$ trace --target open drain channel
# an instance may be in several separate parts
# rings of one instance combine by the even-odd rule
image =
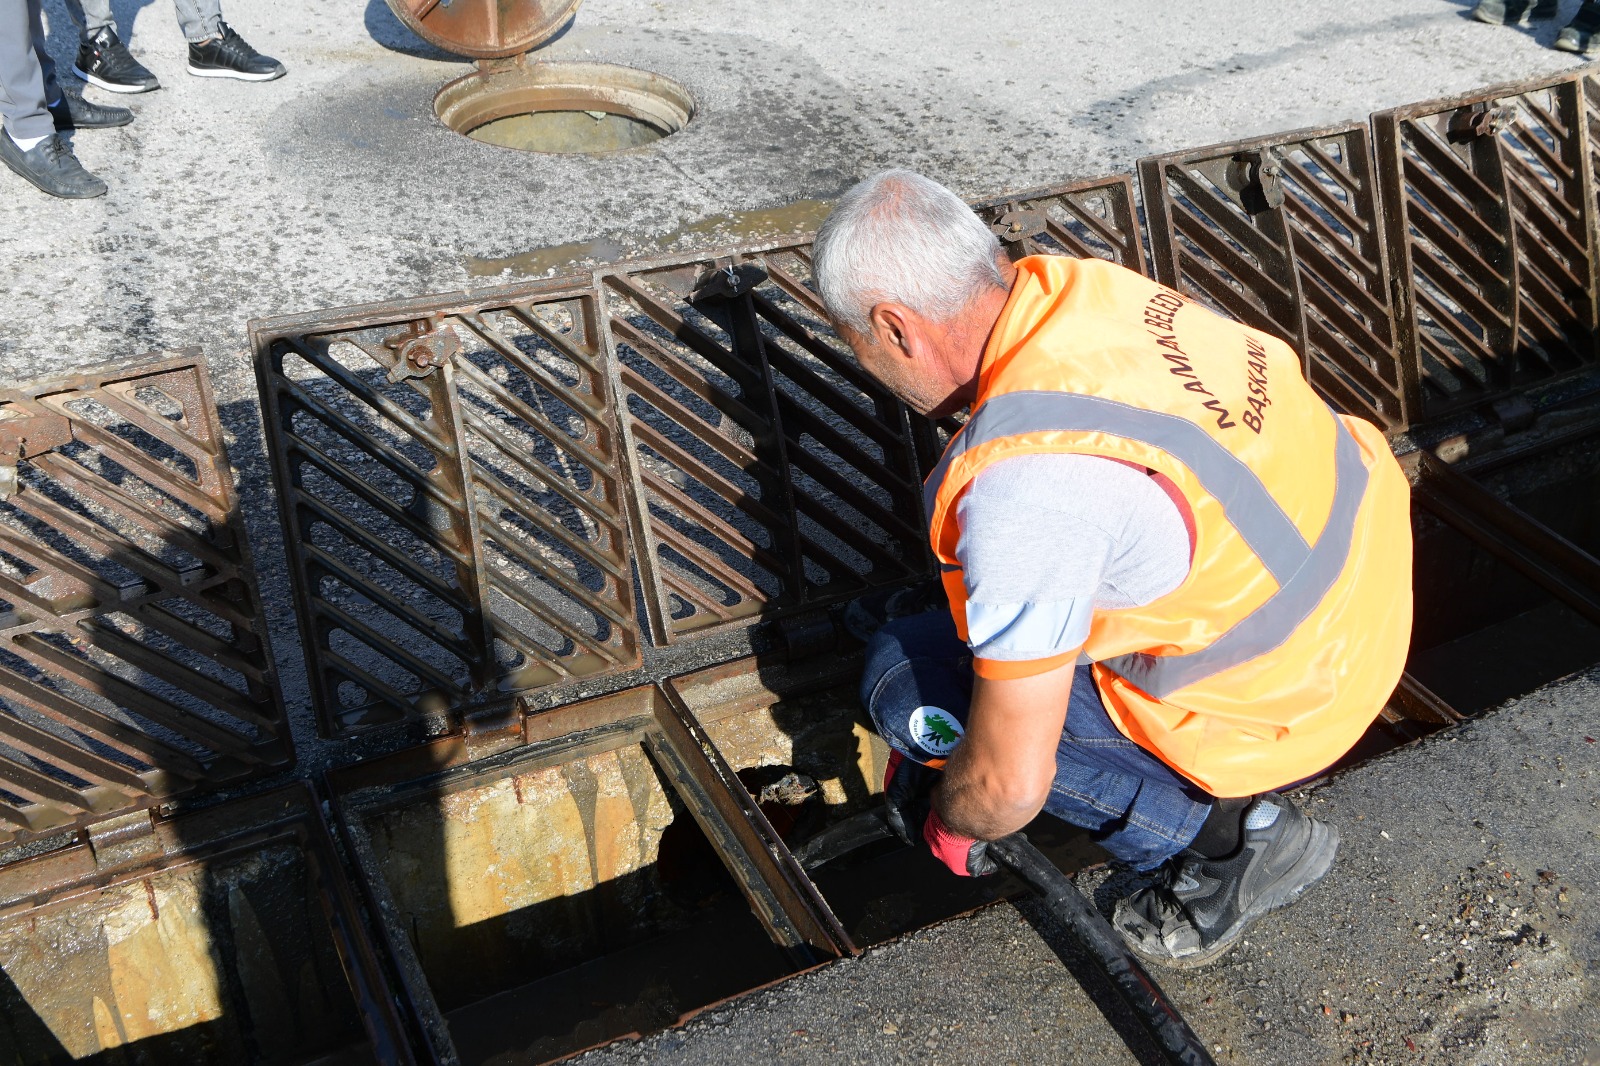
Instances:
[[[188,355],[0,394],[0,817],[13,850],[0,865],[0,1056],[17,1062],[536,1062],[672,1023],[718,1002],[1022,890],[1015,880],[956,881],[927,856],[876,835],[824,866],[801,861],[879,807],[885,748],[868,730],[853,695],[859,663],[836,614],[854,596],[927,578],[918,482],[958,423],[916,420],[852,364],[810,287],[808,246],[795,241],[678,254],[530,284],[252,322],[251,335],[317,729],[336,769],[313,788],[285,781],[290,744],[203,362]],[[1585,72],[1375,115],[1375,120],[1141,160],[1137,184],[1125,175],[1014,194],[975,205],[1012,252],[1099,256],[1154,275],[1186,296],[1290,338],[1329,403],[1381,422],[1414,480],[1416,624],[1407,677],[1353,759],[1405,742],[1600,659],[1600,377],[1596,377],[1594,183],[1600,92]],[[1099,861],[1092,843],[1044,817],[1028,831],[1063,871]],[[712,639],[761,626],[754,645],[781,649],[719,663]],[[470,17],[482,4],[419,6],[418,19]],[[225,787],[234,794],[204,807],[191,797]]]

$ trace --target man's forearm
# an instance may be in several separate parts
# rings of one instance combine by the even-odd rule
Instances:
[[[1055,753],[1066,715],[1074,666],[1070,663],[1038,675],[1006,680],[976,679],[966,734],[952,754],[934,798],[934,806],[945,825],[955,832],[981,840],[995,840],[1023,827],[1040,812],[1054,777]]]
[[[1031,797],[1010,797],[1006,790],[996,788],[992,783],[974,782],[968,776],[952,774],[948,766],[945,776],[935,793],[934,806],[947,826],[958,833],[981,840],[996,840],[1022,828],[1037,815],[1042,806],[1042,800],[1035,800]],[[951,766],[957,766],[956,760],[952,759]]]

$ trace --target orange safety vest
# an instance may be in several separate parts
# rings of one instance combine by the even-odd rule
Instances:
[[[1378,428],[1357,418],[1335,415],[1304,381],[1296,354],[1280,339],[1228,320],[1136,273],[1102,261],[1037,255],[1018,262],[1018,278],[984,352],[973,410],[924,485],[932,539],[958,631],[966,638],[966,588],[958,560],[957,500],[982,469],[1005,458],[1034,453],[1081,453],[1128,461],[1170,478],[1193,512],[1195,541],[1190,573],[1177,589],[1145,606],[1095,612],[1084,648],[1107,712],[1121,732],[1216,797],[1245,796],[1276,788],[1320,772],[1353,746],[1393,692],[1403,671],[1411,625],[1411,540],[1407,482]]]

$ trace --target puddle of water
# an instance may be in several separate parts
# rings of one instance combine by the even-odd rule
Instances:
[[[732,243],[812,233],[832,210],[833,202],[807,199],[780,206],[713,216],[686,224],[648,242],[652,246],[663,249],[685,241]],[[584,264],[615,261],[643,251],[638,242],[626,246],[620,237],[603,237],[591,241],[575,242],[532,250],[506,257],[464,257],[464,267],[470,277],[497,277],[504,274],[534,277],[569,270]],[[580,113],[589,122],[588,113]]]
[[[528,114],[510,116],[487,123],[471,131],[467,136],[480,142],[519,150],[552,154],[584,154],[605,153],[643,146],[662,139],[667,134],[650,123],[629,116],[587,111],[541,111]]]

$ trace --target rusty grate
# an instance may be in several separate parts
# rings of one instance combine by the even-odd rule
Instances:
[[[204,361],[195,351],[157,361],[0,393],[0,842],[12,842],[77,827],[185,793],[286,765],[292,757],[260,603]]]
[[[1418,368],[1420,415],[1430,417],[1492,401],[1520,389],[1592,367],[1596,361],[1594,205],[1582,77],[1569,75],[1379,112],[1372,117],[1400,303],[1397,308],[1401,357]]]
[[[1351,125],[1304,131],[1148,158],[1139,161],[1157,280],[1251,326],[1285,338],[1301,353],[1308,379],[1335,407],[1393,429],[1407,422],[1404,376],[1395,355],[1389,278],[1371,148],[1366,126]]]
[[[640,660],[614,413],[593,292],[560,283],[512,290],[484,299],[427,300],[253,323],[252,335],[301,628],[323,730],[334,735],[419,716],[442,714],[513,692],[630,667]]]
[[[870,586],[903,580],[927,569],[919,494],[919,472],[903,407],[857,368],[842,342],[832,335],[812,290],[805,245],[754,254],[675,261],[603,274],[608,324],[626,408],[640,521],[640,566],[658,641],[855,596]]]
[[[976,203],[973,209],[985,220],[1015,258],[1038,254],[1068,255],[1083,258],[1102,258],[1145,274],[1145,260],[1132,179],[1124,174],[1025,191]]]

